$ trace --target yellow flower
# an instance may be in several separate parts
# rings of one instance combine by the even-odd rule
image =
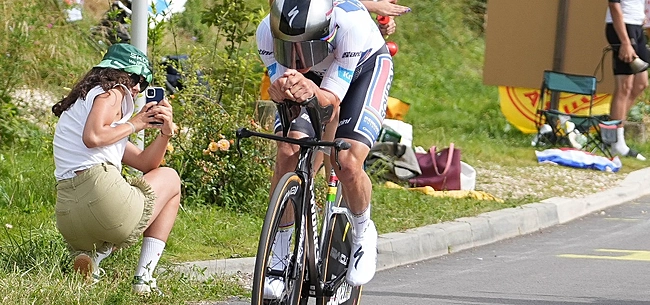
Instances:
[[[222,139],[217,142],[217,147],[218,145],[219,150],[224,151],[228,151],[230,147],[230,142],[226,139]]]
[[[208,145],[208,149],[210,152],[214,152],[218,150],[219,148],[217,143],[213,141],[210,141],[212,142]]]
[[[166,160],[164,159],[162,159],[160,163],[160,166],[165,166],[166,164]]]
[[[170,143],[168,143],[167,146],[167,148],[166,148],[168,152],[172,153],[174,150],[174,148],[172,144]]]
[[[203,151],[203,155],[209,155],[210,154],[210,150],[206,149],[204,150]]]

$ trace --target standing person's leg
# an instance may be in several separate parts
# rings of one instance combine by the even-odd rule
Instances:
[[[153,170],[143,176],[143,177],[151,187],[156,196],[152,214],[146,229],[143,234],[143,239],[140,256],[135,272],[133,287],[134,292],[139,293],[149,293],[153,289],[157,289],[156,281],[153,275],[175,221],[180,204],[180,179],[176,171],[170,168],[162,167]]]
[[[614,90],[610,107],[610,116],[612,120],[621,120],[621,124],[617,128],[617,141],[612,146],[612,153],[618,155],[626,156],[629,152],[629,148],[626,143],[624,136],[624,121],[626,120],[628,111],[633,103],[632,94],[634,75],[627,75],[624,74],[620,75],[615,75],[615,79]]]
[[[624,123],[631,108],[636,100],[648,85],[648,74],[646,70],[635,74],[629,63],[625,62],[619,58],[619,54],[616,46],[620,45],[620,41],[612,25],[608,24],[606,27],[606,37],[609,43],[614,46],[612,54],[612,66],[615,79],[614,90],[610,110],[610,117],[614,120],[621,120],[622,122],[617,129],[617,141],[612,146],[612,153],[618,155],[632,157],[642,160],[646,160],[643,156],[637,152],[629,148],[625,140]],[[650,58],[650,54],[646,46],[647,40],[641,26],[626,25],[626,29],[631,41],[633,41],[636,54],[639,58],[647,62]]]

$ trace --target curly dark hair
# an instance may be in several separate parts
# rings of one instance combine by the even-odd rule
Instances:
[[[119,70],[111,68],[104,68],[94,67],[75,84],[70,93],[52,107],[52,111],[56,117],[60,117],[62,113],[71,107],[80,97],[84,98],[91,89],[99,85],[106,91],[110,90],[120,83],[130,88],[134,87],[138,83],[132,78],[131,78],[129,73]]]

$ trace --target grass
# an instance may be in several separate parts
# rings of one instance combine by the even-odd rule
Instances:
[[[130,294],[132,273],[139,254],[139,245],[116,252],[103,262],[102,266],[108,273],[98,284],[89,287],[71,271],[72,267],[63,239],[56,229],[53,208],[55,200],[52,157],[50,152],[38,149],[3,148],[0,152],[0,294],[2,304],[143,304],[183,304],[188,301],[220,300],[230,296],[241,296],[247,293],[235,277],[213,277],[204,282],[191,281],[186,275],[170,272],[158,274],[159,283],[168,296],[145,298]],[[159,270],[170,267],[171,262],[214,258],[248,256],[254,249],[261,220],[247,215],[237,215],[230,212],[203,206],[185,207],[180,213]]]
[[[159,283],[168,296],[162,297],[141,298],[130,293],[130,281],[139,251],[138,245],[114,254],[102,263],[107,272],[106,279],[91,287],[85,285],[71,272],[71,265],[62,239],[56,230],[54,216],[55,190],[54,169],[51,151],[51,129],[45,129],[44,133],[14,145],[0,147],[0,268],[0,303],[23,304],[79,304],[94,303],[117,304],[185,304],[192,301],[221,300],[229,296],[246,296],[247,292],[235,278],[219,277],[203,282],[192,281],[185,275],[171,272],[158,275]],[[507,123],[499,108],[497,88],[482,85],[483,37],[468,28],[463,19],[466,14],[465,1],[403,1],[399,3],[410,6],[414,12],[397,18],[398,32],[390,37],[400,48],[395,58],[395,75],[391,95],[410,103],[411,107],[405,119],[414,126],[414,144],[427,148],[433,145],[446,146],[452,141],[463,151],[462,159],[470,164],[498,163],[506,171],[523,166],[537,166],[533,151],[529,145],[531,136],[522,134]],[[224,258],[254,256],[264,211],[253,214],[239,214],[219,207],[199,205],[184,201],[161,262],[162,267],[178,262]],[[528,203],[542,198],[505,198],[504,202],[432,197],[418,193],[388,188],[376,183],[373,187],[373,217],[380,233],[393,232]],[[63,85],[71,75],[76,76],[100,59],[100,53],[88,47],[75,50],[76,41],[71,33],[82,33],[92,21],[75,26],[61,24],[61,31],[53,31],[25,51],[24,64],[33,64],[20,79],[36,88],[50,89],[59,94],[64,94]],[[644,162],[626,159],[622,172],[627,173],[647,166]],[[650,151],[650,143],[633,143],[640,151]],[[39,51],[38,44],[46,46],[52,60]],[[17,2],[11,0],[3,4],[6,8]],[[37,24],[45,25],[46,21],[38,19]],[[85,0],[89,4],[99,1]],[[19,36],[27,40],[30,36]]]
[[[383,204],[373,204],[373,219],[378,225],[380,233],[397,232],[425,225],[438,223],[451,220],[462,217],[473,216],[485,212],[505,208],[517,206],[520,202],[512,201],[501,202],[491,201],[481,201],[466,199],[461,199],[442,197],[432,200],[431,196],[411,191],[395,190],[383,187],[373,187],[373,198],[374,202],[380,202]]]

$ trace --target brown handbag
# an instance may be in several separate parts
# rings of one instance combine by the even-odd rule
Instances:
[[[452,142],[449,147],[438,151],[436,146],[432,146],[427,153],[416,153],[416,157],[421,170],[422,174],[408,181],[413,187],[432,186],[436,191],[449,190],[460,190],[461,164],[460,166],[461,155],[461,151],[455,148]]]

